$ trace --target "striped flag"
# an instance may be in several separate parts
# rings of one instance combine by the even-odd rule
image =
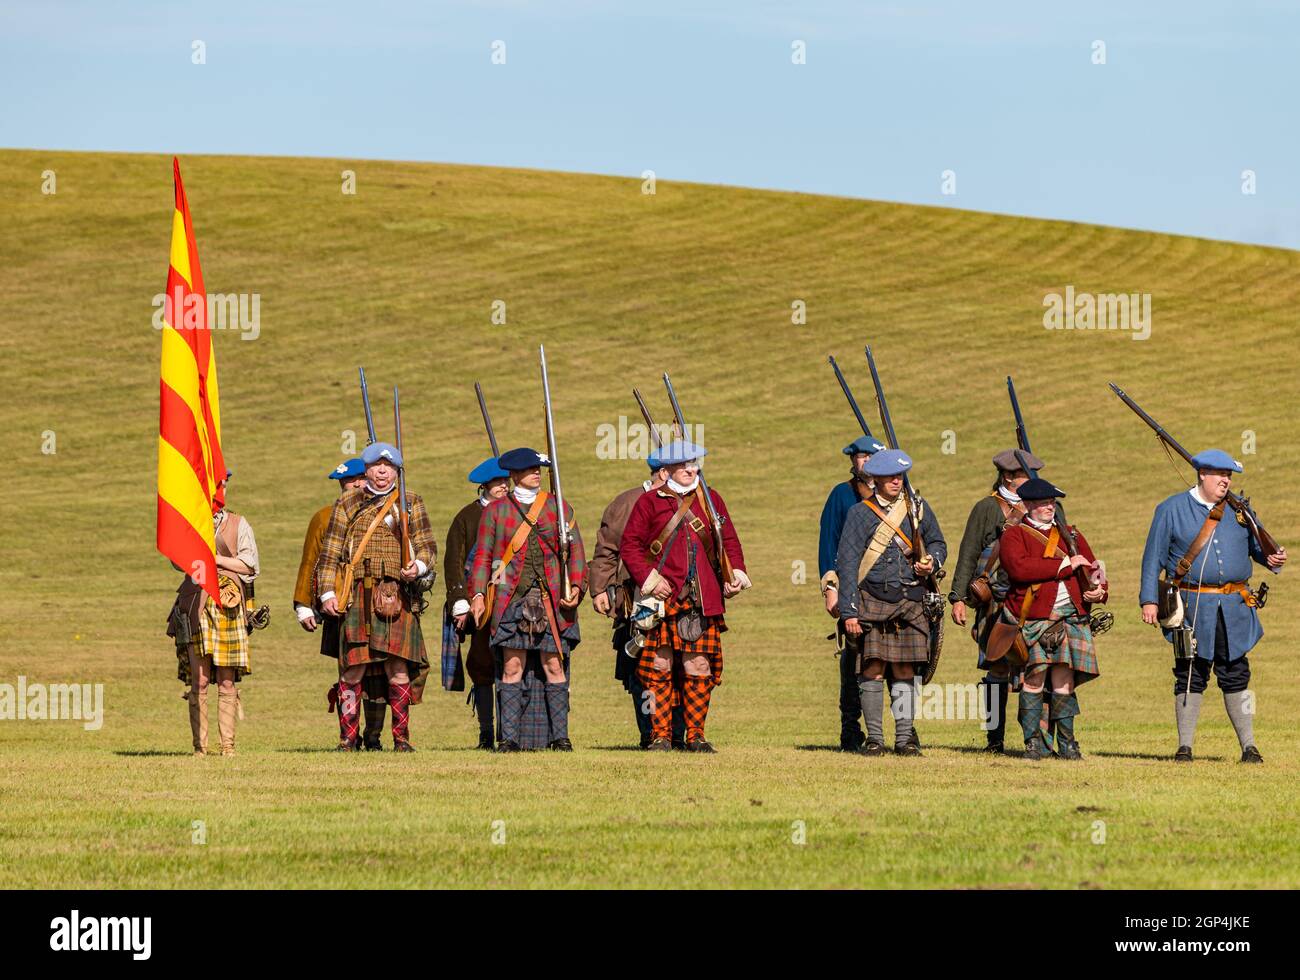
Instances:
[[[178,161],[174,157],[174,207],[170,259],[163,313],[160,385],[160,421],[158,451],[157,548],[219,600],[212,515],[224,504],[224,492],[220,485],[226,475],[220,437],[220,419],[215,354],[207,321],[207,303],[190,213],[182,182]]]

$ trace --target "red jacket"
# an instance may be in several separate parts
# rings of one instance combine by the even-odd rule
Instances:
[[[685,580],[688,568],[688,538],[696,549],[696,564],[704,616],[721,615],[725,607],[720,581],[709,560],[701,535],[712,538],[712,528],[707,509],[698,497],[693,502],[688,514],[681,523],[671,547],[665,547],[665,553],[655,557],[650,555],[649,546],[669,522],[680,503],[680,498],[665,487],[644,494],[636,501],[625,527],[620,547],[620,557],[637,585],[642,585],[662,559],[660,573],[678,594]],[[717,492],[710,490],[711,498],[722,522],[723,545],[734,569],[745,571],[743,551],[724,501]],[[697,517],[704,525],[699,535],[690,526],[690,517]]]
[[[528,549],[542,547],[544,573],[549,590],[557,601],[560,597],[560,564],[558,558],[558,527],[555,497],[549,496],[538,518],[536,526],[504,571],[503,580],[496,590],[493,608],[488,611],[493,627],[500,619],[510,602],[523,570]],[[468,589],[470,595],[486,593],[494,564],[500,559],[523,520],[520,509],[529,510],[510,496],[489,503],[479,521],[475,556]],[[583,543],[570,506],[565,502],[566,515],[571,526],[570,550],[568,566],[571,585],[580,591],[585,590],[586,564]],[[566,629],[576,618],[576,609],[568,610],[555,603],[560,629]],[[539,534],[544,541],[540,546],[537,540]]]
[[[1092,605],[1083,600],[1077,577],[1073,569],[1062,570],[1061,562],[1067,553],[1059,541],[1051,557],[1044,557],[1045,542],[1034,534],[1025,524],[1006,527],[1001,537],[1000,562],[1010,581],[1010,589],[1006,601],[1006,609],[1018,619],[1029,586],[1042,583],[1030,607],[1027,619],[1047,619],[1051,616],[1057,593],[1057,584],[1063,581],[1077,610],[1087,615]],[[1080,554],[1095,562],[1095,557],[1086,539],[1076,529],[1076,543]],[[1108,588],[1100,601],[1105,602],[1108,597]]]

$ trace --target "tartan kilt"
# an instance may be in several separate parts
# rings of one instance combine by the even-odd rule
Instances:
[[[670,647],[674,654],[690,657],[702,655],[709,661],[714,688],[721,683],[724,662],[720,635],[728,629],[723,615],[703,616],[704,625],[702,634],[695,642],[683,641],[677,631],[676,615],[691,607],[687,604],[670,599],[665,602],[664,615],[659,624],[645,634],[644,644],[639,662],[647,670],[652,669],[655,654],[660,648]]]
[[[1053,624],[1062,621],[1061,617],[1049,619],[1028,619],[1023,625],[1022,632],[1029,654],[1024,671],[1025,675],[1049,665],[1063,664],[1071,666],[1075,673],[1076,686],[1099,676],[1099,666],[1095,651],[1095,644],[1088,618],[1072,613],[1064,618],[1065,628],[1063,639],[1049,646],[1043,635]]]
[[[876,598],[865,591],[859,591],[859,622],[863,630],[858,662],[859,674],[867,661],[875,659],[888,663],[927,663],[929,656],[930,625],[918,600],[903,599],[898,602],[887,602]]]
[[[200,635],[187,646],[177,647],[178,679],[188,685],[192,684],[189,660],[190,648],[197,646],[202,656],[212,658],[214,667],[235,668],[236,680],[251,672],[249,639],[243,605],[228,609],[219,605],[210,595],[206,595],[199,615]]]
[[[411,610],[409,600],[403,591],[401,612],[390,621],[373,612],[367,619],[363,613],[362,593],[365,586],[359,582],[355,585],[352,601],[343,619],[340,664],[344,669],[362,663],[381,662],[392,656],[427,669],[428,663],[419,616]]]
[[[559,734],[552,730],[545,694],[546,678],[539,651],[525,651],[523,674],[520,683],[520,695],[524,701],[518,727],[518,745],[524,750],[546,749]],[[494,671],[498,685],[504,668],[504,648],[489,648],[494,658]],[[571,658],[565,656],[562,660],[566,677],[570,677]],[[497,717],[500,718],[500,695],[498,686],[496,702]]]

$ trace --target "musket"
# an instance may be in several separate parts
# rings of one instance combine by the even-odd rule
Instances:
[[[632,392],[645,422],[649,430],[653,445],[656,450],[661,449],[662,442],[659,432],[652,418],[648,408],[639,390],[634,387]]]
[[[699,484],[710,519],[717,558],[724,583],[730,583],[734,578],[734,571],[724,545],[721,520],[713,501],[701,467],[698,473]],[[683,437],[689,431],[669,376],[665,371],[663,378],[671,404],[676,424]]]
[[[1250,506],[1248,499],[1229,489],[1226,501],[1238,515],[1256,541],[1264,555],[1271,555],[1281,551],[1280,547],[1258,520]],[[1195,468],[1193,458],[1180,443],[1176,440],[1116,384],[1108,383],[1111,390],[1154,431],[1158,439],[1167,447],[1180,455],[1187,463]]]
[[[552,492],[556,502],[559,530],[559,553],[562,597],[556,597],[567,602],[572,590],[569,571],[570,537],[565,511],[560,469],[556,452],[551,397],[544,345],[539,345],[539,351],[544,400],[544,409],[547,450],[551,465],[551,480]]]
[[[475,382],[474,386],[478,402],[487,433],[493,458],[497,458],[500,454],[492,423],[480,383]]]
[[[869,438],[874,438],[854,396],[833,356],[829,356],[828,360],[833,369],[842,390],[864,434]]]
[[[368,445],[377,441],[375,428],[373,420],[366,379],[363,367],[359,367],[360,385],[364,412],[366,421],[368,436],[367,446]]]
[[[891,449],[898,449],[898,443],[892,420],[870,346],[868,345],[865,351],[873,381],[880,415],[887,443]],[[912,524],[912,548],[914,556],[928,555],[920,528],[920,511],[916,496],[907,474],[902,473],[903,490]],[[937,569],[927,575],[927,586],[932,593],[939,593],[938,581],[944,574],[942,569]]]
[[[414,561],[414,555],[409,534],[409,525],[410,509],[405,487],[405,472],[399,396],[398,386],[394,386],[393,398],[394,427],[396,435],[396,447],[403,460],[403,465],[398,467],[400,527],[401,549],[406,561]]]

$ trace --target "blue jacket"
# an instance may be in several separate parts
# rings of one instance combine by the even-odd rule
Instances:
[[[1202,526],[1210,508],[1189,492],[1180,492],[1157,505],[1147,538],[1142,563],[1140,604],[1157,602],[1157,584],[1162,568],[1169,578]],[[1183,591],[1185,621],[1194,626],[1198,657],[1213,660],[1217,634],[1218,612],[1222,612],[1227,631],[1229,659],[1234,661],[1246,655],[1263,636],[1257,612],[1237,593],[1221,595]],[[1187,586],[1218,585],[1249,580],[1252,572],[1252,560],[1266,567],[1265,557],[1248,530],[1237,521],[1234,510],[1225,506],[1224,515],[1210,540],[1195,558],[1183,584]],[[1172,631],[1165,630],[1165,639],[1172,641]]]
[[[906,557],[896,538],[892,537],[880,558],[862,581],[857,581],[861,563],[870,541],[881,521],[866,503],[858,503],[851,508],[843,529],[836,564],[841,586],[838,593],[841,619],[859,619],[859,590],[869,584],[883,591],[916,583],[917,579],[910,560]],[[939,526],[928,504],[918,496],[918,502],[922,508],[921,534],[929,553],[933,556],[936,570],[943,565],[947,556],[947,547]],[[901,524],[902,535],[910,538],[912,526],[910,515],[906,515]]]
[[[835,569],[839,543],[845,519],[850,509],[860,501],[851,481],[845,481],[835,486],[827,498],[821,516],[819,542],[819,577],[823,577],[830,571]]]

